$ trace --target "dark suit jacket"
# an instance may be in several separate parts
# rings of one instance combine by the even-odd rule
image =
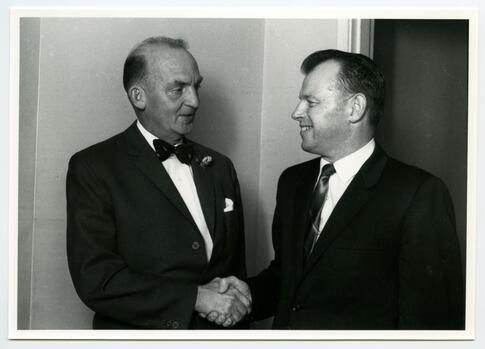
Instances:
[[[207,263],[204,241],[182,198],[159,160],[134,123],[126,131],[77,153],[70,160],[67,178],[67,247],[69,267],[76,291],[85,304],[96,312],[93,322],[94,328],[145,328],[149,329],[178,328],[213,328],[217,326],[197,316],[194,311],[198,285],[204,284],[218,276],[234,275],[245,279],[245,245],[243,229],[243,215],[238,181],[231,161],[219,153],[194,143],[194,159],[191,165],[202,209],[214,243],[211,261]],[[234,211],[224,213],[225,197],[234,201]],[[207,155],[212,156],[213,162],[207,167],[200,166],[200,160]]]
[[[306,265],[303,258],[303,241],[309,229],[308,206],[319,170],[319,158],[289,168],[283,172],[279,181],[273,225],[273,240],[275,257],[268,268],[249,281],[253,297],[253,315],[256,319],[275,315],[273,328],[321,329],[462,329],[464,325],[463,282],[460,255],[451,200],[445,185],[437,178],[423,171],[390,158],[377,146],[375,151],[356,175],[334,209]]]

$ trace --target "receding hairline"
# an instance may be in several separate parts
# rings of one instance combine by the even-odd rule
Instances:
[[[189,51],[185,48],[181,47],[172,47],[167,45],[159,44],[153,44],[151,45],[146,45],[137,49],[136,53],[134,54],[144,56],[145,58],[151,53],[166,53],[176,51],[185,52],[191,56],[192,56]]]
[[[343,78],[344,58],[348,53],[335,50],[325,50],[323,51],[317,51],[311,54],[305,58],[300,67],[301,72],[306,76],[310,75],[313,72],[326,63],[336,64],[337,70],[334,79],[334,85],[340,92],[345,93],[351,93],[348,88]],[[322,52],[326,52],[325,56],[320,58],[315,57],[315,55]],[[316,62],[313,60],[316,58]]]
[[[312,69],[306,70],[301,69],[306,79],[310,74],[317,72],[320,68],[321,69],[323,65],[327,63],[336,65],[335,75],[333,76],[331,81],[331,85],[328,86],[329,90],[337,90],[342,93],[347,93],[349,92],[346,87],[343,81],[341,76],[342,70],[342,64],[339,60],[332,58],[323,61],[313,66]]]
[[[128,54],[125,62],[123,82],[126,91],[137,82],[147,82],[149,76],[148,71],[149,67],[153,64],[154,59],[152,58],[157,56],[156,52],[182,51],[187,53],[194,61],[197,64],[194,57],[189,53],[187,43],[182,39],[175,39],[161,36],[159,37],[150,37],[135,45]],[[131,72],[127,74],[128,70],[126,68],[127,66],[134,66],[138,65],[138,68],[135,67],[135,74],[132,69]]]
[[[132,55],[138,54],[138,52],[141,52],[147,48],[156,47],[178,48],[188,50],[188,45],[186,41],[182,39],[175,39],[167,37],[160,36],[158,37],[152,37],[148,38],[137,44],[133,47],[128,55],[129,58]]]

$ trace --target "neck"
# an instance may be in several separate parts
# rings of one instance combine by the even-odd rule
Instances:
[[[164,132],[160,132],[157,127],[156,128],[153,124],[142,118],[137,118],[140,123],[145,129],[147,131],[157,138],[162,140],[172,145],[176,145],[184,142],[184,137],[179,135],[170,135]]]
[[[358,139],[350,140],[346,144],[342,144],[335,153],[330,155],[324,154],[321,156],[327,161],[333,163],[357,151],[366,145],[374,137],[370,136],[369,137]]]

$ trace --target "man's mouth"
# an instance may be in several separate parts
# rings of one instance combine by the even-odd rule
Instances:
[[[313,126],[305,125],[300,125],[300,130],[301,132],[305,132],[313,128]]]
[[[186,109],[179,111],[179,116],[186,117],[194,117],[196,113],[197,110],[192,108],[186,108]]]

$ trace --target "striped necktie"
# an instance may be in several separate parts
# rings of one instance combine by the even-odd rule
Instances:
[[[305,252],[305,256],[308,258],[312,252],[317,240],[320,233],[319,228],[322,208],[328,191],[329,180],[330,176],[336,172],[333,164],[326,164],[322,169],[320,176],[316,185],[312,196],[312,200],[309,212],[310,220],[312,222],[311,226],[310,231],[307,235],[304,246]]]

